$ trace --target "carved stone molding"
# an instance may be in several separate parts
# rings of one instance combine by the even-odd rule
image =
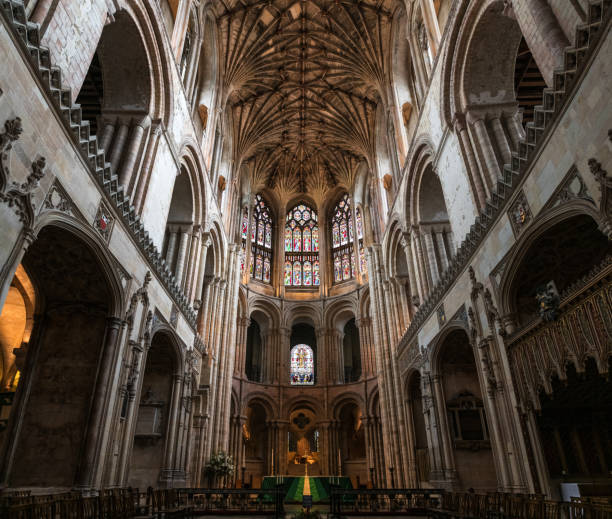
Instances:
[[[440,327],[444,326],[446,323],[446,316],[443,302],[438,308],[436,312],[438,323]]]
[[[547,210],[577,199],[585,200],[594,204],[595,203],[593,199],[590,195],[587,187],[582,177],[575,166],[573,166],[564,180],[544,207],[543,210]]]
[[[601,168],[601,163],[594,158],[588,160],[589,169],[600,186],[601,198],[599,206],[599,209],[602,220],[600,227],[602,231],[608,236],[608,239],[612,239],[612,179],[607,176],[607,172]]]
[[[69,196],[61,185],[59,181],[56,179],[51,186],[41,206],[41,213],[45,211],[58,211],[71,216],[75,216],[76,211],[73,203]]]
[[[9,157],[9,152],[12,148],[13,143],[18,140],[23,130],[20,117],[5,121],[4,128],[5,128],[4,132],[0,134],[0,193],[4,192],[7,188],[10,174],[8,161]]]
[[[24,183],[20,184],[13,182],[12,187],[4,188],[6,189],[0,192],[0,201],[7,203],[9,207],[13,208],[19,219],[26,227],[32,227],[33,222],[35,217],[34,206],[32,198],[32,192],[38,185],[40,180],[45,174],[46,159],[41,157],[32,163],[31,172]]]
[[[101,201],[93,223],[93,226],[105,240],[105,241],[109,242],[110,238],[114,224],[114,216],[110,210],[103,201]]]
[[[512,204],[508,211],[508,214],[513,231],[516,237],[518,237],[525,227],[531,222],[533,218],[530,207],[523,191],[521,189],[516,199]]]

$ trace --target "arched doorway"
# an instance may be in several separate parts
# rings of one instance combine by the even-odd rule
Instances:
[[[343,346],[344,372],[344,382],[349,383],[358,381],[361,377],[362,372],[361,359],[361,353],[359,331],[355,323],[355,318],[351,318],[344,327]]]
[[[73,233],[55,226],[48,226],[41,230],[36,240],[27,251],[17,272],[14,285],[18,292],[9,293],[7,312],[16,311],[12,324],[14,342],[22,341],[16,352],[15,369],[21,372],[2,448],[2,479],[7,486],[71,488],[76,485],[89,486],[97,463],[103,463],[104,456],[97,457],[97,442],[103,426],[102,410],[116,345],[119,320],[109,317],[114,310],[111,285],[97,256],[87,244]],[[36,307],[32,328],[30,322],[34,303]],[[8,324],[3,309],[2,325]]]
[[[478,373],[472,348],[466,333],[463,329],[457,329],[450,332],[442,344],[438,356],[438,369],[441,385],[443,402],[440,402],[440,413],[445,413],[447,420],[447,440],[451,448],[458,481],[458,487],[462,490],[494,491],[497,487],[497,480],[482,392],[478,377]]]
[[[368,480],[365,435],[365,427],[363,421],[363,414],[361,409],[355,402],[350,402],[343,405],[338,412],[338,442],[341,464],[341,475],[350,477],[355,488],[357,488]]]
[[[162,468],[170,468],[174,445],[171,444],[173,423],[172,416],[175,411],[173,407],[175,390],[173,382],[178,373],[177,350],[166,333],[158,332],[153,338],[147,356],[142,383],[128,479],[130,487],[143,488],[159,486]]]
[[[269,438],[267,422],[270,418],[267,413],[263,405],[258,402],[253,402],[248,405],[246,414],[247,418],[244,431],[245,451],[245,479],[248,485],[254,488],[259,488],[265,476],[271,473],[272,460],[270,459],[271,451],[269,444]]]

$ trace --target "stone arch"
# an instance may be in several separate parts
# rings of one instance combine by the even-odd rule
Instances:
[[[347,395],[347,397],[337,402],[334,408],[334,417],[337,422],[336,437],[341,466],[338,468],[340,473],[351,478],[355,486],[359,487],[361,483],[369,479],[367,467],[367,452],[365,438],[365,428],[363,419],[365,414],[365,410],[363,404],[357,396]]]
[[[244,414],[247,418],[245,423],[247,435],[245,439],[245,458],[244,463],[246,474],[249,478],[253,486],[260,487],[264,476],[273,473],[273,463],[270,444],[271,437],[269,423],[275,419],[274,404],[270,401],[268,396],[260,392],[251,395],[246,403]]]
[[[342,394],[335,397],[330,403],[331,415],[335,420],[339,419],[339,414],[342,408],[346,405],[352,405],[356,406],[365,411],[367,410],[365,403],[362,396],[355,392],[347,392]]]
[[[435,376],[439,375],[440,355],[441,350],[446,340],[450,334],[463,331],[469,338],[469,329],[463,321],[458,321],[449,321],[431,343],[427,346],[429,361],[432,368],[432,375]]]
[[[280,412],[280,416],[289,416],[294,411],[300,408],[306,407],[310,409],[317,417],[321,417],[325,416],[324,409],[321,400],[314,396],[303,394],[298,394],[283,401]]]
[[[159,25],[149,3],[145,5],[138,0],[129,0],[115,13],[113,21],[105,26],[77,100],[81,107],[83,119],[90,121],[90,134],[98,136],[98,146],[106,151],[105,156],[125,193],[134,198],[136,206],[141,210],[150,172],[141,159],[149,149],[155,147],[159,136],[159,125],[164,124],[167,128],[172,110],[172,97],[167,86],[172,84],[168,75],[170,61],[163,48],[159,47],[158,42],[162,41]]]
[[[475,352],[464,323],[454,321],[448,324],[436,340],[431,352],[433,383],[439,386],[436,397],[443,440],[450,446],[453,468],[456,472],[459,488],[466,489],[490,490],[496,487],[496,465],[492,449],[492,442],[485,402],[487,395],[486,388],[482,389]]]
[[[533,100],[540,101],[545,84],[523,38],[523,34],[516,20],[509,13],[507,4],[501,0],[487,0],[460,7],[450,36],[450,44],[443,66],[444,93],[441,97],[441,110],[448,124],[454,126],[461,148],[471,186],[472,193],[479,209],[483,209],[503,170],[503,165],[511,163],[511,152],[518,149],[518,143],[524,136],[521,110],[532,112]],[[531,83],[540,85],[535,92],[527,91],[521,80],[528,69],[532,75]],[[531,102],[522,101],[525,94]],[[500,41],[499,34],[504,34],[504,38]],[[516,91],[522,95],[517,100]],[[530,26],[528,33],[536,28]]]
[[[432,157],[432,147],[424,138],[410,161],[410,176],[409,180],[410,190],[408,196],[411,227],[411,246],[415,276],[414,282],[419,293],[421,302],[425,299],[439,281],[443,273],[448,267],[454,255],[453,235],[445,193],[437,173],[433,168]]]
[[[511,331],[516,325],[525,323],[525,317],[521,318],[517,313],[516,299],[521,270],[530,259],[542,255],[542,250],[538,251],[538,246],[543,247],[543,241],[552,233],[558,233],[562,228],[580,220],[583,227],[581,239],[589,236],[593,238],[580,246],[573,246],[570,240],[573,235],[578,240],[580,233],[572,235],[568,228],[562,232],[568,239],[559,241],[558,246],[568,246],[568,250],[564,252],[563,264],[569,267],[566,262],[573,258],[565,256],[571,251],[575,251],[574,267],[579,269],[572,273],[568,270],[565,275],[561,275],[558,269],[553,271],[551,265],[545,270],[546,274],[539,282],[557,273],[558,280],[553,279],[559,293],[593,269],[608,255],[612,253],[612,249],[605,235],[599,230],[600,216],[593,204],[583,201],[574,201],[545,212],[524,231],[509,255],[499,285],[501,315],[509,319]],[[535,311],[534,305],[528,304],[523,310]],[[583,265],[583,269],[578,268],[578,264]],[[577,262],[575,258],[584,258]]]
[[[116,262],[103,238],[96,232],[92,232],[91,227],[79,220],[58,211],[49,211],[37,218],[33,231],[36,237],[47,227],[55,227],[72,234],[87,245],[102,269],[111,289],[112,306],[113,310],[109,316],[118,317],[122,316],[127,308],[127,294],[124,289],[123,285],[115,266]],[[37,307],[36,312],[40,311]]]
[[[357,315],[357,310],[356,305],[357,301],[353,298],[342,297],[330,304],[325,310],[324,317],[324,321],[327,328],[342,331],[345,325],[351,318],[355,318]]]
[[[244,406],[242,412],[244,413],[248,407],[254,404],[260,405],[266,412],[266,420],[273,420],[277,419],[279,415],[278,410],[278,405],[266,392],[257,390],[249,393],[248,398],[244,402]]]
[[[81,224],[68,217],[49,214],[39,220],[34,231],[36,238],[25,253],[21,268],[30,280],[36,309],[31,333],[17,351],[16,366],[21,373],[14,397],[10,416],[2,444],[2,480],[6,486],[67,487],[90,485],[100,468],[96,456],[101,431],[105,425],[103,410],[106,387],[115,368],[114,363],[118,357],[120,316],[123,311],[123,291],[114,268],[99,238]]]
[[[310,305],[306,303],[288,307],[285,310],[283,318],[285,325],[289,328],[296,324],[307,324],[313,327],[315,330],[320,328],[324,320],[319,307],[314,305]]]
[[[142,488],[159,485],[163,479],[163,470],[170,468],[172,462],[175,446],[172,441],[179,424],[174,419],[181,400],[181,386],[175,382],[183,375],[183,352],[175,332],[167,324],[159,324],[153,328],[151,342],[143,361],[143,369],[136,399],[138,403],[135,418],[136,420],[128,472],[128,481],[131,486]]]

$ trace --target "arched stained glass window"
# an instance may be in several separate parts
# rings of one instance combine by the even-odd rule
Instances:
[[[350,280],[354,278],[356,274],[356,261],[353,244],[354,240],[354,236],[353,219],[351,209],[351,200],[348,194],[344,194],[340,199],[333,211],[331,219],[332,252],[332,256],[334,272],[334,283]]]
[[[255,202],[251,219],[251,273],[252,277],[265,283],[271,283],[272,247],[272,241],[273,224],[271,212],[262,196],[259,193],[255,198]],[[243,236],[244,234],[244,223],[243,225]]]
[[[312,348],[305,344],[298,344],[291,349],[290,356],[290,381],[291,385],[314,385],[314,356]]]
[[[320,285],[319,258],[319,237],[318,218],[316,212],[306,204],[299,204],[287,213],[285,232],[285,269],[284,282],[285,286],[304,287],[315,287]]]

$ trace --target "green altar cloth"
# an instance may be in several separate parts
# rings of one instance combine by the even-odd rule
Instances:
[[[302,503],[305,476],[268,476],[263,478],[262,489],[273,489],[278,485],[282,485],[285,495],[284,503]],[[308,476],[310,481],[310,491],[313,499],[313,503],[329,502],[330,494],[330,488],[332,485],[344,489],[352,489],[352,484],[350,478],[346,477],[320,476]]]

